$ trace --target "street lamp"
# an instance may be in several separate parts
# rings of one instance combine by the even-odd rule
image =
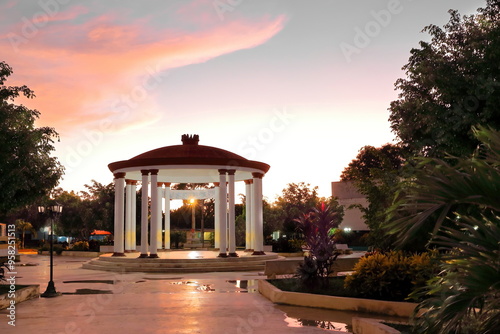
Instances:
[[[54,220],[58,218],[62,211],[62,205],[55,203],[55,204],[46,208],[42,206],[38,206],[38,210],[39,214],[44,214],[45,210],[49,218],[51,223],[50,240],[50,280],[47,287],[46,291],[42,294],[41,293],[41,297],[55,297],[61,295],[56,291],[53,279],[53,240],[54,236],[53,231]]]

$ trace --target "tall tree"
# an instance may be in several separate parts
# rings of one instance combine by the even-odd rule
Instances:
[[[369,242],[374,246],[381,248],[391,247],[390,242],[384,230],[384,222],[386,219],[386,211],[391,205],[396,187],[400,181],[402,173],[402,168],[405,161],[403,149],[397,145],[387,144],[379,148],[371,146],[365,146],[361,148],[356,158],[350,162],[341,175],[341,180],[346,181],[353,181],[356,187],[367,199],[369,203],[368,207],[357,206],[363,214],[366,224],[370,227]]]
[[[36,231],[33,227],[31,223],[23,220],[22,219],[18,219],[15,223],[16,228],[22,235],[22,248],[25,248],[25,239],[26,233],[27,231],[31,232],[35,237],[36,235]]]
[[[303,182],[298,183],[289,183],[286,188],[283,188],[282,195],[277,198],[274,205],[280,212],[281,210],[282,231],[287,232],[295,232],[297,229],[297,223],[295,220],[302,214],[312,209],[318,204],[319,198],[317,193],[318,187],[316,186],[311,188],[311,185]]]
[[[63,173],[63,168],[56,158],[50,155],[54,149],[53,140],[59,136],[54,129],[49,127],[36,128],[34,124],[40,115],[39,111],[29,109],[22,105],[16,105],[14,100],[21,95],[32,99],[35,93],[26,86],[6,86],[5,83],[7,79],[13,72],[11,67],[4,62],[0,62],[0,140],[2,144],[0,148],[0,198],[0,213],[4,213],[31,203],[46,194],[56,186]]]
[[[471,126],[481,124],[500,130],[500,3],[495,0],[488,0],[485,8],[479,9],[477,14],[463,17],[456,11],[450,10],[451,18],[443,28],[431,24],[423,29],[433,37],[430,42],[420,42],[420,48],[412,48],[409,62],[402,68],[406,73],[406,79],[397,80],[395,86],[400,91],[398,100],[392,102],[389,109],[391,113],[389,118],[393,132],[397,135],[402,145],[415,155],[443,158],[445,152],[454,156],[469,156],[479,143],[472,133]]]

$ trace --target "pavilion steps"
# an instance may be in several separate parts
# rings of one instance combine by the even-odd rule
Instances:
[[[83,264],[83,269],[88,269],[119,272],[142,272],[175,273],[217,272],[244,271],[263,271],[265,267],[265,262],[269,260],[275,260],[279,256],[275,254],[260,256],[248,256],[236,258],[218,258],[196,259],[153,259],[147,258],[141,259],[137,258],[107,257],[100,257]]]

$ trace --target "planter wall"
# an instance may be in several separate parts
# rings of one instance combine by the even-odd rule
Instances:
[[[260,293],[274,303],[300,306],[332,309],[344,311],[352,311],[377,314],[407,318],[411,316],[417,304],[415,303],[386,301],[357,298],[339,297],[314,294],[291,292],[283,291],[277,288],[273,285],[265,280],[259,280],[258,283]]]

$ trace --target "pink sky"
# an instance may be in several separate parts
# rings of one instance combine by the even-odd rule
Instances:
[[[290,182],[306,182],[320,187],[320,195],[330,196],[330,182],[338,180],[341,171],[364,145],[379,146],[393,139],[387,120],[389,102],[396,98],[393,85],[408,57],[410,49],[427,37],[419,32],[427,23],[444,24],[448,18],[447,9],[455,8],[464,13],[473,13],[484,1],[398,2],[398,11],[390,12],[391,1],[361,1],[355,5],[348,1],[243,1],[216,8],[213,1],[121,1],[118,8],[116,2],[89,1],[76,2],[48,0],[40,2],[8,1],[0,4],[0,57],[15,69],[8,85],[25,84],[35,91],[37,99],[17,101],[42,112],[38,125],[52,125],[62,135],[55,154],[67,168],[61,187],[67,190],[81,190],[92,178],[104,183],[113,181],[107,163],[127,159],[150,149],[179,143],[183,133],[200,133],[200,144],[220,147],[272,166],[265,179],[264,194],[272,199]],[[355,46],[356,32],[377,23],[376,14],[390,13],[387,22],[378,23],[380,29],[370,37],[369,43],[348,59],[342,51],[343,42]],[[272,129],[272,123],[281,125]]]

